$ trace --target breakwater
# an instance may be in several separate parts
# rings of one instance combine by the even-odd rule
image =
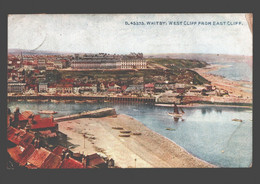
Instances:
[[[54,121],[58,122],[70,120],[81,118],[86,118],[84,117],[91,118],[96,118],[108,116],[116,115],[116,112],[114,108],[104,108],[96,110],[92,111],[89,111],[76,114],[74,114],[66,116],[54,118]]]

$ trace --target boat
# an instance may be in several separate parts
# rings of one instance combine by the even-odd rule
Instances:
[[[44,100],[40,100],[40,102],[48,102],[50,100],[46,99],[42,99]]]
[[[48,110],[42,110],[37,113],[44,114],[57,114],[57,112],[56,111]]]
[[[60,101],[52,99],[51,98],[51,102],[57,103],[61,102]]]
[[[168,113],[169,115],[175,117],[175,118],[179,118],[183,116],[184,112],[185,113],[181,107],[179,108],[178,108],[176,104],[174,102],[174,112],[172,113]],[[179,112],[179,109],[180,109],[181,112]]]
[[[98,101],[96,100],[86,100],[87,103],[96,103]]]
[[[236,121],[241,122],[243,121],[240,119],[234,118],[236,119],[232,119],[232,121]]]
[[[133,133],[133,135],[141,135],[141,133],[140,132],[137,132]]]
[[[27,102],[38,102],[40,100],[34,99],[27,99]]]
[[[128,134],[120,134],[119,137],[130,137],[130,135]]]
[[[112,129],[123,130],[123,127],[112,127]]]
[[[84,103],[84,101],[80,100],[75,100],[75,103]]]
[[[171,128],[166,128],[166,130],[175,131],[175,129]]]
[[[123,130],[124,131],[120,131],[120,133],[131,133],[131,131]]]

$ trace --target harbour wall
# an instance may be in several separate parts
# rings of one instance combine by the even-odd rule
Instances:
[[[70,120],[81,118],[98,118],[103,117],[116,115],[116,112],[114,108],[103,108],[101,109],[100,109],[92,111],[84,112],[76,114],[60,117],[58,117],[54,118],[54,121],[58,122]]]

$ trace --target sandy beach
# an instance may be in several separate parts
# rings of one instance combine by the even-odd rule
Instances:
[[[100,118],[83,118],[74,120],[59,122],[59,130],[68,135],[68,141],[76,147],[70,149],[76,153],[92,154],[96,152],[109,158],[113,158],[115,161],[115,165],[122,168],[197,168],[206,168],[217,167],[195,157],[179,146],[172,141],[154,132],[135,119],[126,115],[120,114],[119,115]],[[121,127],[125,130],[131,131],[130,137],[119,137],[120,131],[111,127]],[[83,132],[87,135],[84,142]],[[133,135],[133,133],[141,133],[141,135]]]
[[[217,70],[223,67],[227,67],[228,66],[220,65],[209,65],[209,66],[202,68],[197,68],[193,70],[195,71],[205,78],[210,81],[212,85],[217,87],[221,89],[225,89],[225,90],[229,91],[230,95],[234,97],[238,97],[246,99],[251,99],[251,104],[252,102],[252,89],[251,87],[247,87],[247,85],[252,85],[252,82],[244,81],[232,81],[225,78],[221,76],[215,75],[208,73],[208,72],[212,71]]]

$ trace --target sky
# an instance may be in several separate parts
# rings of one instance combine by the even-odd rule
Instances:
[[[12,14],[8,16],[8,49],[15,49],[43,50],[48,51],[82,53],[94,53],[127,54],[131,52],[141,52],[145,54],[170,53],[195,53],[222,54],[241,55],[252,56],[252,34],[249,28],[244,14]],[[147,25],[148,20],[150,22],[165,22],[160,25]],[[134,25],[130,23],[142,22],[144,24]],[[170,25],[169,22],[175,22],[175,25]],[[206,21],[210,25],[205,25]],[[213,26],[213,22],[218,24]],[[221,23],[226,25],[219,25]]]

